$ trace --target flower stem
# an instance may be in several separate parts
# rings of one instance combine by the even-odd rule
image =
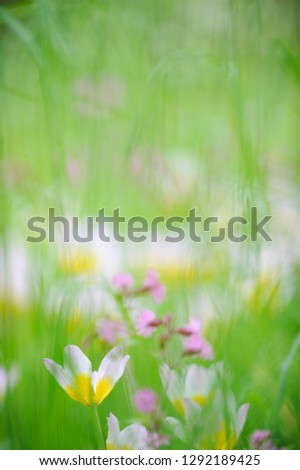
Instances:
[[[123,319],[126,323],[129,331],[133,334],[135,333],[134,325],[131,317],[128,311],[128,309],[125,303],[123,296],[117,296],[116,298],[118,303],[120,307],[121,314],[123,318]]]
[[[105,450],[106,448],[102,430],[98,414],[97,407],[98,406],[93,406],[93,411],[95,419],[95,421],[96,427],[95,425],[96,433],[96,439],[97,445],[99,448],[99,450]]]

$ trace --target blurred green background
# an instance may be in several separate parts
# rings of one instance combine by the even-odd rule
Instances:
[[[230,371],[230,385],[239,403],[250,402],[249,415],[238,447],[248,448],[250,434],[256,429],[271,429],[277,446],[300,449],[299,288],[299,186],[300,3],[296,0],[209,0],[69,0],[0,1],[1,188],[0,201],[1,268],[0,287],[0,364],[7,368],[16,363],[20,378],[14,389],[0,400],[0,447],[16,449],[90,449],[96,446],[88,410],[68,398],[46,371],[41,358],[50,357],[61,363],[63,347],[70,343],[83,347],[84,338],[94,331],[96,320],[118,308],[107,299],[111,275],[128,270],[140,281],[149,267],[155,267],[168,288],[168,299],[155,310],[160,317],[171,311],[178,326],[194,316],[202,319],[206,336],[213,346],[216,358]],[[142,215],[150,221],[156,215],[185,215],[193,206],[201,216],[218,215],[223,221],[234,215],[248,215],[250,206],[258,206],[260,214],[272,214],[270,232],[273,242],[233,244],[227,241],[215,245],[204,239],[202,244],[127,243],[75,248],[75,254],[61,243],[27,243],[27,219],[36,215],[47,217],[49,206],[65,217],[95,215],[103,206],[109,215],[117,206],[126,217]],[[135,339],[126,346],[131,355],[130,371],[98,409],[103,427],[111,410],[124,425],[136,419],[131,396],[138,387],[151,387],[161,394],[167,415],[173,410],[162,390],[158,369],[160,363],[155,339]],[[96,368],[108,347],[96,341],[85,351]],[[97,258],[97,272],[88,272],[89,260]],[[169,448],[185,447],[175,438]],[[69,256],[81,257],[74,265]]]

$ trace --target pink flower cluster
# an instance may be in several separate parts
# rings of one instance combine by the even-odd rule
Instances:
[[[138,316],[136,320],[136,328],[137,332],[140,336],[149,337],[151,336],[153,332],[157,329],[157,327],[163,324],[163,321],[158,318],[155,313],[149,310],[145,309]]]
[[[127,273],[120,273],[114,276],[112,280],[112,284],[119,290],[121,294],[126,295],[136,296],[148,293],[152,296],[153,300],[157,303],[161,303],[165,299],[166,295],[166,288],[160,281],[157,273],[154,269],[150,269],[147,274],[145,279],[140,287],[134,290],[132,289],[134,281],[131,275]]]
[[[128,292],[131,287],[133,286],[134,282],[133,278],[130,274],[126,273],[119,273],[112,278],[112,284],[122,292],[124,293]]]
[[[190,355],[199,354],[203,359],[208,360],[212,360],[214,356],[213,351],[211,346],[208,342],[204,340],[201,333],[202,333],[201,321],[193,317],[188,324],[178,329],[178,333],[186,337],[183,346],[185,355]]]
[[[160,303],[165,299],[166,293],[166,289],[164,285],[160,283],[157,272],[155,270],[151,269],[152,270],[149,270],[145,279],[143,283],[143,286],[146,291],[149,292],[153,299],[156,303]]]
[[[202,336],[201,325],[201,321],[193,317],[188,324],[176,330],[171,327],[172,319],[170,315],[166,316],[163,320],[157,317],[153,311],[144,309],[137,317],[135,324],[138,335],[146,337],[150,337],[155,330],[160,326],[164,326],[168,331],[161,336],[161,346],[169,340],[176,334],[178,334],[184,337],[183,346],[183,353],[185,356],[198,355],[205,360],[213,360],[214,356],[212,347]]]

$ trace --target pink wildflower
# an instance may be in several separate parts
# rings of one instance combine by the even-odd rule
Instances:
[[[149,292],[156,303],[160,303],[165,299],[166,293],[166,289],[164,285],[159,281],[157,272],[153,269],[149,270],[143,284],[144,289]]]
[[[152,334],[156,329],[156,328],[162,324],[162,320],[156,317],[155,313],[149,310],[143,310],[139,315],[136,321],[136,329],[138,334],[142,336],[147,337],[151,336]]]
[[[127,292],[132,285],[133,285],[134,281],[131,275],[127,273],[119,273],[112,278],[112,284],[120,290],[126,292]]]
[[[157,395],[150,389],[145,388],[140,390],[135,393],[134,398],[134,403],[137,410],[142,413],[154,413],[156,409],[157,405]]]
[[[185,325],[177,330],[178,333],[184,336],[195,335],[200,335],[201,331],[201,320],[197,318],[191,318],[188,324],[186,325]]]
[[[211,345],[198,335],[197,334],[193,334],[189,336],[185,339],[184,346],[184,354],[187,355],[199,354],[203,359],[208,360],[212,360],[214,356],[213,351]]]

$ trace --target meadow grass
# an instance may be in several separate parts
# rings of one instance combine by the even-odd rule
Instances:
[[[16,363],[19,371],[19,383],[0,400],[0,449],[90,449],[99,446],[92,411],[70,399],[47,372],[42,361],[45,356],[62,363],[63,348],[70,343],[82,348],[96,368],[111,347],[97,338],[86,347],[85,339],[95,332],[95,324],[104,314],[133,316],[138,308],[150,308],[162,319],[171,312],[176,328],[186,324],[192,316],[202,318],[203,334],[214,350],[214,363],[223,363],[225,390],[232,390],[238,404],[251,404],[243,432],[234,445],[239,448],[250,448],[250,436],[256,429],[270,429],[276,447],[300,449],[299,332],[299,142],[299,1],[221,0],[136,0],[70,1],[40,0],[0,3],[1,182],[0,205],[1,214],[0,363],[7,368]],[[109,215],[117,206],[127,218],[140,214],[149,220],[158,215],[184,215],[194,206],[202,216],[219,215],[222,220],[234,215],[249,215],[250,205],[272,215],[271,228],[272,242],[211,244],[206,238],[201,244],[189,243],[171,247],[128,243],[99,248],[102,259],[96,274],[67,271],[62,261],[68,249],[59,243],[26,243],[28,219],[35,215],[46,216],[49,207],[68,217],[94,215],[103,206]],[[139,388],[152,388],[160,397],[163,414],[185,422],[171,404],[158,374],[162,361],[157,332],[147,339],[134,333],[124,344],[131,357],[126,372],[98,409],[103,432],[107,434],[106,418],[113,411],[123,427],[138,420],[148,425],[149,418],[138,413],[132,400]],[[123,307],[110,282],[113,274],[130,271],[140,285],[149,269],[155,267],[167,289],[167,299],[158,306],[149,298],[139,298],[136,304]],[[179,362],[178,371],[194,363],[208,368],[209,362],[195,356],[181,359],[181,339],[173,338],[163,361]],[[160,432],[170,435],[169,449],[201,448],[200,440],[180,440],[163,424]],[[200,437],[206,433],[205,419],[216,412],[208,405],[196,426]],[[96,302],[92,288],[99,288],[116,303]]]

